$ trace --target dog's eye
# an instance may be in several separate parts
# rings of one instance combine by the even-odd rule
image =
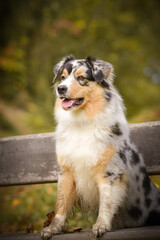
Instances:
[[[84,77],[81,75],[77,77],[77,80],[80,81],[84,80]]]
[[[65,80],[66,76],[65,78],[65,75],[62,75],[60,79],[61,79],[61,81]]]
[[[81,75],[77,77],[77,79],[80,84],[80,85],[84,86],[88,86],[88,82],[87,78],[86,78]]]

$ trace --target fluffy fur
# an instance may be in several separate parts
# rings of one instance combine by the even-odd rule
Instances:
[[[56,86],[57,101],[55,108],[55,115],[58,123],[56,131],[56,147],[57,157],[61,170],[59,181],[57,205],[56,215],[50,226],[42,230],[42,238],[46,239],[62,231],[68,214],[75,204],[79,204],[83,209],[90,210],[97,214],[97,220],[92,229],[95,236],[99,236],[108,231],[120,228],[141,226],[148,225],[160,225],[160,192],[150,180],[147,174],[142,156],[138,152],[134,144],[130,142],[129,131],[128,125],[124,113],[124,107],[122,99],[113,85],[113,69],[111,64],[94,58],[89,57],[81,60],[76,60],[73,56],[69,56],[56,65],[54,69],[55,73],[54,81]]]

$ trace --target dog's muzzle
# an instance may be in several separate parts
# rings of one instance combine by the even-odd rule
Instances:
[[[57,91],[60,96],[61,97],[65,97],[68,90],[68,87],[64,85],[60,85],[57,87]]]
[[[57,90],[58,96],[61,100],[62,98],[61,105],[64,110],[72,109],[76,109],[75,108],[81,105],[84,100],[84,98],[75,98],[77,99],[70,98],[67,96],[68,88],[66,85],[62,85],[60,84],[57,88]]]

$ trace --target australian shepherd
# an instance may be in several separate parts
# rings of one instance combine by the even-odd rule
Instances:
[[[108,231],[121,228],[142,226],[149,225],[160,225],[160,192],[151,181],[147,173],[143,159],[134,144],[130,142],[129,130],[124,111],[123,101],[119,94],[113,85],[113,68],[111,64],[95,58],[89,57],[85,59],[76,59],[72,56],[68,56],[57,64],[54,68],[55,76],[54,80],[56,88],[57,101],[55,107],[55,115],[57,120],[56,139],[56,147],[57,159],[61,169],[58,184],[58,194],[56,211],[56,215],[50,226],[43,229],[41,233],[43,239],[48,239],[53,235],[62,232],[65,224],[66,219],[75,204],[79,204],[83,209],[92,211],[97,215],[97,219],[92,229],[93,233],[96,237],[101,235]]]

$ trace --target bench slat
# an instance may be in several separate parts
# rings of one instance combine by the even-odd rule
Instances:
[[[56,182],[58,174],[58,166],[56,162],[55,151],[55,133],[45,133],[43,134],[37,134],[29,135],[14,137],[4,138],[0,139],[0,185],[7,185],[28,184],[37,183]]]
[[[59,169],[56,161],[55,146],[55,133],[46,133],[42,134],[37,134],[20,136],[14,137],[0,138],[0,186],[25,184],[42,183],[56,182],[58,177]],[[143,154],[147,168],[148,173],[151,175],[160,173],[160,122],[149,122],[151,123],[130,124],[131,134],[131,138],[138,147],[141,153]]]
[[[102,238],[97,238],[100,240],[100,239],[107,240],[137,240],[135,239],[142,240],[159,240],[160,238],[160,227],[158,226],[155,226],[151,227],[133,228],[117,230],[115,231],[106,233]],[[55,235],[49,240],[88,240],[95,239],[91,231],[87,231],[83,231],[78,233],[68,233],[59,235]],[[16,234],[4,234],[0,235],[0,240],[41,240],[40,233],[32,234],[18,233],[14,233]]]

